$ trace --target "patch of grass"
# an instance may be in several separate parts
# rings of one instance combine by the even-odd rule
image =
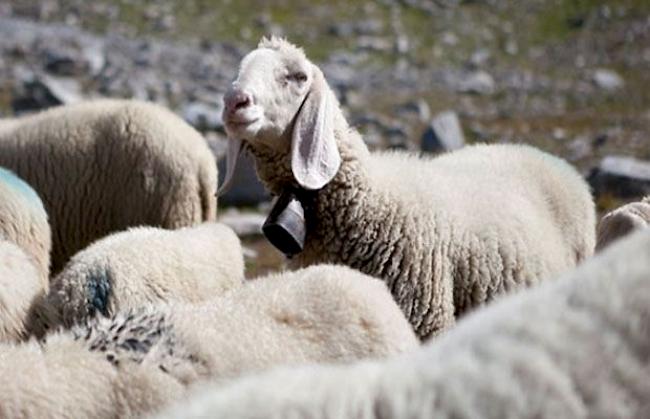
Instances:
[[[610,193],[604,193],[597,197],[596,202],[596,208],[599,218],[608,212],[621,206],[633,200],[624,200],[617,197]]]
[[[256,237],[252,238],[247,238],[242,241],[242,245],[252,250],[258,254],[254,259],[246,259],[245,266],[245,274],[246,278],[250,279],[265,275],[269,273],[281,271],[286,266],[285,257],[276,249],[263,237]]]
[[[11,95],[9,86],[4,87],[0,85],[0,113],[5,114],[10,114],[12,110],[11,107]]]
[[[536,20],[535,29],[536,36],[541,40],[546,40],[550,39],[563,40],[567,38],[573,33],[580,30],[588,21],[600,8],[607,7],[612,18],[614,18],[650,12],[650,3],[646,0],[553,0],[546,2],[544,7],[541,11]]]

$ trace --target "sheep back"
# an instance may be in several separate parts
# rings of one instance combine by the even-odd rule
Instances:
[[[33,186],[40,195],[50,216],[53,234],[52,265],[53,273],[57,273],[71,256],[96,239],[131,226],[149,225],[172,229],[215,219],[217,174],[215,159],[200,134],[174,114],[156,105],[129,100],[99,100],[75,105],[59,107],[10,122],[0,132],[0,164],[12,169]]]
[[[458,316],[504,294],[553,277],[575,266],[593,253],[595,238],[595,210],[588,186],[576,170],[560,159],[528,146],[508,145],[477,145],[431,159],[395,152],[373,153],[369,155],[348,151],[348,144],[341,140],[340,151],[358,157],[346,160],[334,181],[316,194],[313,202],[309,203],[306,218],[311,221],[304,251],[291,259],[291,266],[296,267],[319,263],[344,263],[372,276],[384,279],[404,313],[423,339],[449,328]]]
[[[650,234],[642,231],[614,246],[561,279],[504,299],[465,318],[453,330],[417,351],[384,361],[361,362],[350,366],[311,365],[298,368],[285,368],[227,383],[216,383],[196,389],[193,396],[168,409],[158,419],[178,417],[192,418],[205,417],[238,419],[299,417],[311,419],[338,418],[429,418],[434,417],[483,418],[584,418],[589,417],[618,418],[647,417],[650,410],[650,366],[647,355],[650,348],[647,320],[650,316]]]
[[[311,361],[334,362],[345,362],[368,357],[380,357],[402,352],[417,346],[417,339],[383,283],[346,267],[321,265],[292,272],[288,272],[257,279],[220,297],[197,306],[176,305],[170,313],[178,338],[185,346],[206,367],[210,377],[227,378],[276,365],[302,363]]]
[[[66,326],[86,321],[98,314],[111,316],[119,312],[156,302],[198,302],[218,296],[243,283],[244,265],[240,241],[233,231],[224,225],[216,223],[204,223],[198,226],[183,228],[171,231],[152,227],[139,227],[113,234],[94,243],[74,256],[59,275],[53,279],[46,303],[58,313],[60,321]]]

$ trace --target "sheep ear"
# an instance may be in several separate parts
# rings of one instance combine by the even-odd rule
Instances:
[[[326,83],[323,75],[320,70],[314,67],[314,77],[311,88],[298,113],[293,130],[291,153],[291,167],[295,179],[303,188],[311,190],[320,189],[333,179],[340,167],[341,159],[334,135],[334,100],[333,95]]]
[[[232,139],[228,138],[228,145],[226,157],[226,174],[223,182],[217,193],[218,196],[222,195],[229,190],[232,185],[232,182],[237,163],[242,151],[242,141],[237,139]]]

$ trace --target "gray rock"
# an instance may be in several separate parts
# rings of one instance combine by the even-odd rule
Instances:
[[[364,19],[353,22],[337,22],[330,25],[327,31],[331,34],[338,37],[349,37],[355,35],[361,35],[370,36],[379,35],[383,32],[384,26],[383,21],[376,19]]]
[[[457,114],[453,111],[445,111],[435,116],[430,125],[422,136],[421,143],[421,147],[422,151],[436,153],[458,149],[463,147],[465,143],[463,134]]]
[[[609,133],[598,133],[594,138],[592,143],[594,148],[599,148],[603,146],[607,143],[609,137]]]
[[[409,39],[406,35],[402,34],[401,34],[396,38],[395,43],[395,52],[399,54],[404,54],[408,52],[410,48],[410,44]]]
[[[259,252],[254,249],[247,246],[242,245],[242,253],[246,261],[247,260],[254,260],[258,258],[259,256]]]
[[[505,44],[504,49],[507,54],[512,55],[516,55],[519,51],[519,47],[517,42],[513,39],[508,39],[508,40]]]
[[[650,194],[650,161],[642,160],[630,157],[612,155],[604,157],[596,168],[594,168],[588,176],[588,180],[593,189],[597,197],[605,193],[622,198],[636,198]]]
[[[619,74],[612,70],[606,69],[598,69],[593,72],[592,80],[596,86],[604,90],[608,91],[612,91],[620,89],[624,86],[624,80]]]
[[[84,60],[72,51],[59,49],[47,49],[44,53],[44,64],[46,71],[52,74],[60,76],[73,76],[81,74],[85,70],[86,66]]]
[[[40,83],[49,91],[51,95],[61,103],[66,105],[76,103],[82,100],[81,86],[77,80],[73,78],[54,77],[43,75],[40,79]]]
[[[472,136],[478,141],[482,142],[486,142],[490,140],[491,136],[489,131],[485,129],[481,123],[477,122],[470,123],[469,129]]]
[[[220,206],[256,206],[269,201],[271,197],[259,180],[255,171],[254,162],[248,154],[243,153],[238,162],[231,187],[226,193],[218,197],[218,202]],[[225,157],[227,150],[227,139],[223,136],[213,132],[207,132],[205,137],[209,147],[217,160],[219,176],[219,185],[222,185],[226,174],[226,161]]]
[[[494,93],[495,89],[495,82],[492,76],[485,71],[479,70],[470,73],[460,80],[457,91],[464,93],[470,93],[484,95],[490,95]]]
[[[10,16],[12,13],[12,6],[9,4],[4,3],[0,3],[0,16]]]
[[[470,55],[469,63],[470,67],[476,68],[481,67],[488,63],[492,56],[490,51],[486,48],[480,48]]]
[[[242,212],[234,208],[231,208],[221,213],[219,217],[219,221],[233,229],[234,232],[240,237],[257,236],[262,234],[262,226],[267,216],[258,213],[250,212]]]
[[[183,117],[189,124],[202,131],[209,130],[221,130],[223,127],[222,115],[223,107],[221,100],[215,100],[215,103],[193,102],[187,104],[182,108],[181,113]]]
[[[175,28],[176,22],[175,16],[172,14],[165,14],[158,18],[155,22],[155,28],[160,31],[169,31]]]
[[[354,31],[353,24],[349,22],[338,22],[330,25],[329,30],[328,30],[330,34],[337,37],[346,38],[352,36]]]
[[[376,148],[381,149],[386,148],[409,149],[409,133],[407,128],[401,121],[371,113],[365,113],[360,115],[354,115],[350,118],[351,125],[359,129],[363,133],[364,141],[372,148]]]
[[[104,52],[100,44],[99,43],[95,43],[84,46],[82,53],[85,61],[86,61],[90,74],[94,76],[99,75],[106,63],[106,60]]]
[[[258,179],[255,169],[254,161],[249,155],[244,153],[240,158],[239,162],[236,169],[231,187],[228,192],[218,198],[220,205],[233,206],[251,206],[260,204],[271,199],[270,195]],[[226,171],[226,163],[225,158],[218,159],[219,181],[220,186],[223,182]]]
[[[382,20],[376,19],[363,19],[356,22],[354,26],[354,32],[359,35],[378,35],[382,33],[384,29],[384,24]]]
[[[390,51],[392,47],[392,43],[386,38],[370,36],[364,36],[357,38],[357,49],[364,51],[364,50],[376,52],[385,52]]]
[[[77,80],[70,78],[60,78],[44,75],[36,75],[27,73],[23,75],[22,83],[13,94],[12,107],[14,113],[19,114],[27,112],[36,111],[54,106],[77,103],[82,100],[81,88]]]
[[[457,36],[452,32],[446,32],[442,34],[441,40],[444,45],[450,46],[454,46],[458,44],[459,40]]]
[[[383,129],[383,136],[387,143],[388,148],[393,149],[408,149],[409,147],[408,140],[409,136],[407,130],[403,125],[394,124]]]
[[[558,127],[557,127],[553,129],[552,134],[553,139],[558,140],[558,141],[566,139],[567,135],[567,133],[565,129]]]
[[[431,116],[430,108],[426,101],[422,99],[415,101],[411,101],[398,106],[396,110],[398,114],[403,115],[415,115],[420,122],[425,123],[430,120]]]
[[[588,156],[592,153],[592,148],[590,140],[587,136],[579,136],[571,141],[568,145],[568,151],[567,156],[568,160],[573,161],[579,160]]]

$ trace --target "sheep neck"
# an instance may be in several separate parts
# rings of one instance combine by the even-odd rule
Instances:
[[[450,263],[441,263],[442,259],[448,258],[450,249],[438,248],[438,243],[452,243],[451,239],[445,236],[438,237],[437,216],[432,216],[427,227],[419,231],[419,236],[405,240],[404,231],[415,231],[419,222],[400,205],[396,205],[390,191],[374,180],[369,170],[370,153],[357,132],[342,124],[338,124],[335,133],[342,161],[340,168],[333,180],[320,190],[298,193],[306,213],[307,231],[304,250],[290,259],[288,264],[292,269],[320,263],[343,264],[385,281],[396,301],[416,329],[422,328],[420,336],[425,337],[443,330],[449,319],[430,310],[443,304],[449,304],[447,288],[429,296],[428,310],[418,309],[416,296],[419,282],[431,280],[421,277],[421,267],[438,269],[441,276],[448,278],[453,274],[448,270]],[[289,156],[278,152],[272,153],[259,150],[253,150],[260,179],[273,193],[279,194],[288,187],[296,187],[290,169]],[[419,243],[431,243],[431,252],[418,251],[418,246],[410,244]]]
[[[319,191],[305,194],[302,200],[305,209],[307,224],[307,234],[305,251],[296,257],[295,263],[302,266],[315,261],[334,263],[343,263],[365,271],[371,274],[376,274],[380,272],[370,272],[369,266],[357,266],[362,259],[357,252],[361,249],[369,255],[375,252],[369,248],[374,246],[373,231],[380,226],[368,226],[360,230],[360,214],[382,214],[385,209],[379,207],[375,194],[379,192],[372,188],[366,171],[365,160],[369,152],[356,132],[350,132],[345,135],[348,142],[339,142],[339,149],[342,160],[341,166],[337,174],[329,184]],[[371,220],[364,218],[363,222],[373,222],[374,215]],[[376,220],[386,220],[382,216]]]
[[[337,121],[335,132],[341,160],[341,165],[335,177],[323,188],[317,191],[300,191],[298,194],[304,206],[307,225],[307,235],[305,249],[301,254],[294,256],[291,265],[302,266],[317,262],[342,263],[359,269],[372,275],[385,276],[380,265],[372,266],[373,255],[378,251],[382,244],[378,243],[375,236],[378,229],[393,228],[385,225],[366,225],[364,229],[359,227],[360,214],[374,214],[363,221],[367,223],[381,223],[394,218],[396,214],[389,214],[393,209],[386,208],[379,203],[384,201],[376,197],[383,192],[373,188],[366,169],[366,163],[370,153],[356,130],[349,128],[342,117]],[[260,147],[249,149],[255,158],[258,175],[266,188],[277,196],[288,188],[298,189],[291,172],[290,161],[288,154]]]

